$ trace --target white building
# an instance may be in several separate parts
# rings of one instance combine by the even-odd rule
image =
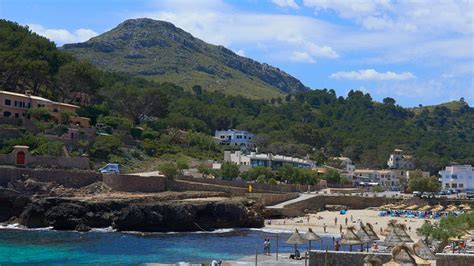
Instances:
[[[351,177],[354,175],[355,167],[355,166],[350,158],[346,157],[334,157],[331,159],[336,160],[341,162],[341,163],[339,168],[343,170],[346,175],[346,176]]]
[[[474,190],[474,168],[470,165],[453,165],[451,166],[446,166],[445,170],[439,171],[440,179],[439,179],[442,184],[443,189],[454,188],[464,190]]]
[[[215,133],[215,138],[218,142],[218,143],[222,145],[226,145],[240,148],[241,149],[252,149],[254,146],[253,140],[254,136],[254,134],[247,132],[249,131],[231,129],[229,130],[220,130],[222,131],[216,130]]]
[[[390,156],[388,162],[387,160],[387,164],[390,169],[404,169],[408,170],[410,169],[414,169],[414,164],[412,161],[412,156],[403,154],[403,150],[395,149],[393,153]]]
[[[418,171],[411,170],[389,169],[384,170],[362,169],[356,169],[354,172],[354,178],[357,182],[370,183],[377,183],[381,186],[387,188],[402,188],[402,184],[407,184],[411,174],[412,175]],[[428,172],[421,172],[423,177],[427,177],[431,174]]]
[[[251,168],[260,166],[264,167],[268,167],[273,170],[277,170],[281,167],[286,164],[290,165],[294,167],[303,168],[310,168],[314,166],[314,164],[311,160],[305,159],[296,158],[288,156],[268,154],[258,154],[252,151],[250,154],[246,154],[240,151],[235,151],[233,154],[229,151],[225,151],[224,156],[224,161],[229,161],[235,163],[239,165],[241,171],[245,171]]]

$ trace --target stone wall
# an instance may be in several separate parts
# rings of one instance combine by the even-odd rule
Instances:
[[[364,258],[369,255],[376,255],[384,263],[388,262],[391,258],[391,254],[387,253],[347,252],[341,251],[337,252],[333,251],[316,251],[314,250],[310,252],[309,266],[318,266],[322,265],[341,266],[351,265],[354,266],[364,266]],[[470,254],[445,254],[437,253],[438,258],[436,262],[436,266],[467,266],[474,265],[474,255]]]
[[[200,183],[212,184],[217,185],[237,187],[243,188],[247,188],[251,184],[254,189],[265,191],[289,192],[304,192],[308,190],[308,186],[306,185],[279,184],[275,185],[266,184],[250,183],[243,181],[231,180],[211,179],[203,178],[183,177],[178,178],[182,180]],[[310,190],[313,191],[319,190],[321,188],[318,186],[310,186]]]
[[[65,157],[43,156],[34,156],[28,155],[28,166],[54,167],[69,169],[80,169],[85,170],[90,169],[89,160],[87,157]]]
[[[229,194],[233,196],[244,196],[248,192],[248,188],[243,188],[223,186],[203,183],[195,183],[186,181],[176,180],[167,180],[167,189],[174,191],[213,191],[224,192]]]
[[[33,178],[39,181],[46,182],[55,182],[66,187],[75,188],[79,188],[90,184],[102,180],[102,175],[98,173],[86,171],[82,171],[50,170],[27,169],[11,168],[0,168],[0,186],[5,186],[12,180],[22,179],[29,178]]]
[[[261,205],[268,206],[275,205],[285,201],[297,198],[300,195],[297,193],[246,193],[247,198],[253,199],[258,201],[263,204]]]
[[[20,130],[15,128],[0,128],[0,139],[5,139],[18,138],[22,136],[22,134]]]
[[[103,182],[109,186],[115,191],[132,192],[141,192],[150,193],[161,192],[166,191],[167,187],[166,183],[166,179],[162,177],[146,177],[131,175],[105,174],[103,176]]]

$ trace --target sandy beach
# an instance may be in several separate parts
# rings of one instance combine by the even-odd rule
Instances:
[[[373,225],[374,229],[381,239],[385,238],[379,233],[386,228],[389,220],[396,219],[398,224],[406,224],[407,232],[415,241],[420,238],[416,233],[416,229],[420,227],[424,224],[424,219],[415,218],[395,217],[386,216],[382,217],[378,216],[379,211],[373,210],[366,209],[362,210],[350,210],[344,215],[339,213],[339,211],[324,211],[302,217],[282,219],[265,220],[265,229],[289,230],[291,231],[297,228],[300,232],[305,232],[311,227],[315,233],[322,235],[340,236],[340,228],[342,224],[342,231],[343,233],[348,226],[354,226],[358,227],[360,221],[364,223],[370,223]],[[324,224],[326,224],[326,232],[324,232]],[[347,226],[345,221],[347,217]],[[337,218],[337,224],[335,222]]]

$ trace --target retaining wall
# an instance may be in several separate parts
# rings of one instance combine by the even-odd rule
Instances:
[[[348,252],[340,251],[339,252],[333,251],[310,251],[309,266],[331,265],[332,266],[344,266],[348,265],[359,266],[364,266],[364,258],[369,255],[376,255],[384,263],[388,262],[391,258],[391,254],[387,253]],[[456,254],[438,253],[436,263],[437,266],[469,266],[474,265],[474,255],[470,254]]]
[[[166,179],[162,177],[146,177],[131,175],[103,174],[103,182],[109,186],[115,191],[132,192],[141,192],[150,193],[161,192],[166,191],[167,188]]]
[[[246,196],[251,199],[257,200],[265,206],[269,206],[278,204],[282,202],[297,198],[300,195],[297,193],[246,193]]]
[[[308,190],[308,185],[281,184],[273,185],[267,184],[249,183],[245,181],[231,180],[211,179],[203,178],[183,177],[179,177],[178,179],[192,182],[228,186],[244,188],[248,189],[248,185],[252,185],[253,189],[261,190],[266,191],[289,192],[304,192]],[[310,186],[310,191],[315,191],[320,189],[320,186]]]
[[[102,175],[98,173],[85,171],[81,172],[77,172],[61,170],[49,170],[29,169],[7,168],[0,168],[0,185],[5,186],[12,180],[22,179],[29,178],[33,178],[39,181],[44,182],[55,182],[65,187],[74,188],[79,188],[90,184],[102,180]]]

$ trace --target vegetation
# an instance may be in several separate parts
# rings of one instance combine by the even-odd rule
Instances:
[[[166,162],[159,166],[159,171],[168,179],[174,179],[178,174],[179,170],[176,164],[171,162]]]
[[[442,241],[438,247],[436,252],[441,252],[448,243],[450,238],[457,238],[461,237],[465,235],[467,230],[471,230],[474,229],[474,212],[470,212],[457,216],[449,216],[441,218],[440,222],[434,225],[430,223],[425,223],[422,227],[417,230],[422,235],[426,237],[430,237],[439,241]]]
[[[256,134],[255,141],[260,151],[299,157],[307,156],[320,163],[326,162],[331,157],[343,155],[349,157],[360,167],[380,168],[385,167],[387,158],[394,148],[402,149],[416,158],[416,167],[433,174],[452,161],[463,164],[474,164],[474,109],[462,101],[458,105],[438,106],[414,110],[400,107],[392,98],[385,98],[382,103],[374,102],[370,95],[359,91],[350,91],[346,97],[336,95],[335,90],[321,89],[307,91],[291,90],[296,93],[282,97],[273,95],[273,99],[251,99],[241,96],[231,96],[218,91],[209,91],[207,85],[192,75],[178,74],[192,84],[185,89],[156,76],[149,80],[124,74],[110,73],[99,70],[87,62],[77,60],[57,49],[53,43],[15,23],[0,19],[0,86],[8,91],[23,92],[28,88],[34,94],[60,101],[72,102],[77,94],[84,93],[90,97],[90,101],[78,111],[78,115],[89,117],[93,124],[100,122],[110,127],[109,136],[100,136],[77,149],[95,161],[100,162],[136,154],[144,154],[149,157],[158,158],[166,154],[182,154],[200,160],[222,160],[223,148],[216,143],[211,136],[215,130],[233,128],[248,130]],[[319,177],[313,172],[302,169],[294,170],[285,167],[273,176],[263,172],[267,183],[271,178],[292,183],[316,183]],[[22,139],[0,140],[0,151],[7,152],[12,149],[12,143],[29,144],[28,140]],[[100,42],[87,44],[88,49],[114,49],[103,45],[103,37],[97,38]],[[340,175],[330,171],[321,178],[340,184]],[[126,140],[132,128],[140,128],[140,134],[133,134],[135,143]],[[234,170],[221,174],[227,178],[236,178]],[[250,173],[249,179],[256,180],[261,174]],[[27,136],[39,139],[31,142],[39,142],[40,136]],[[41,128],[48,128],[47,124],[41,123]],[[215,51],[226,51],[214,46]],[[39,112],[36,116],[43,117],[44,113]]]
[[[415,191],[426,192],[436,192],[440,190],[441,186],[436,176],[422,176],[421,171],[416,171],[412,174],[410,174],[410,177],[408,183],[408,191],[411,192]]]
[[[225,161],[224,161],[221,166],[221,178],[225,180],[232,180],[238,177],[240,173],[239,170],[239,166],[236,164],[231,162]]]

